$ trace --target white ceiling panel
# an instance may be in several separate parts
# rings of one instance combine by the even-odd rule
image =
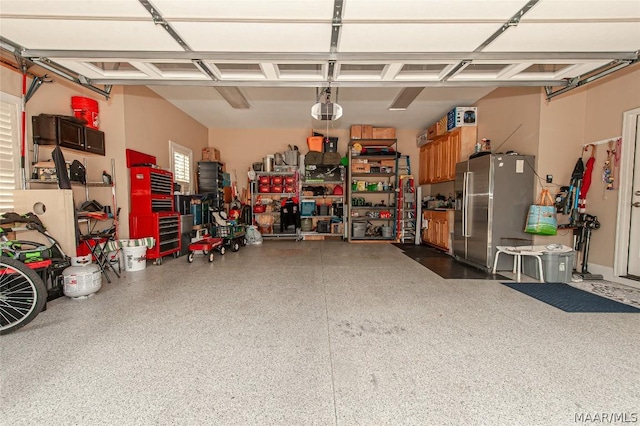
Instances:
[[[315,88],[267,88],[245,87],[241,89],[253,107],[249,110],[233,110],[212,87],[151,86],[150,88],[198,121],[211,128],[307,128],[326,129],[327,123],[312,119],[310,114],[311,106],[317,101]],[[332,100],[338,102],[344,109],[344,115],[339,121],[329,123],[330,129],[337,128],[347,129],[352,123],[366,123],[378,126],[391,126],[408,129],[423,129],[445,114],[454,106],[469,106],[485,95],[491,92],[496,87],[474,88],[425,88],[407,110],[389,112],[388,107],[401,89],[393,88],[340,88],[332,92]]]
[[[636,0],[609,0],[605,1],[599,0],[542,0],[525,15],[521,21],[525,22],[536,19],[549,19],[553,20],[562,19],[636,19],[640,18],[640,1]]]
[[[560,52],[595,52],[634,51],[640,48],[640,22],[622,23],[523,23],[509,29],[486,48],[485,52],[514,51],[533,52],[537,51]]]
[[[166,19],[190,18],[203,19],[241,19],[245,20],[262,19],[291,20],[326,20],[331,21],[333,9],[333,0],[298,0],[294,1],[288,0],[236,0],[232,1],[224,0],[158,0],[152,2]]]
[[[473,0],[383,0],[347,0],[344,5],[343,20],[347,22],[353,20],[436,20],[440,19],[469,20],[483,20],[490,19],[507,20],[517,12],[527,2],[523,0],[487,0],[483,1]]]
[[[305,23],[256,23],[252,24],[223,22],[213,25],[200,22],[177,22],[172,25],[192,49],[204,51],[239,52],[243,51],[254,52],[328,52],[330,46],[331,24]]]
[[[472,51],[501,26],[496,24],[441,24],[343,24],[339,48],[340,52],[451,52]]]
[[[136,0],[104,0],[98,1],[76,0],[55,1],[49,0],[0,0],[0,13],[3,15],[18,15],[26,17],[33,16],[55,16],[59,17],[64,16],[75,17],[79,16],[90,17],[140,17],[149,18],[149,14],[141,4]]]
[[[179,51],[183,50],[162,27],[154,25],[151,21],[147,22],[121,21],[104,21],[21,19],[0,19],[0,26],[3,36],[18,44],[31,49],[93,50],[136,50],[159,51]]]

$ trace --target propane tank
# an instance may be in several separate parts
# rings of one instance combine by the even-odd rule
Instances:
[[[92,295],[101,289],[102,281],[102,276],[100,267],[91,263],[80,264],[75,262],[75,266],[71,266],[63,270],[62,274],[64,279],[63,292],[67,297],[74,298],[84,298]]]

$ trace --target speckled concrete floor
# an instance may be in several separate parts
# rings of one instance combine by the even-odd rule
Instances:
[[[568,314],[490,280],[444,280],[408,257],[393,245],[350,245],[340,242],[267,241],[263,246],[244,247],[237,253],[229,253],[210,264],[201,256],[189,265],[184,258],[166,259],[162,266],[148,265],[145,271],[132,272],[87,300],[57,299],[49,304],[49,309],[20,331],[0,338],[0,424],[15,425],[436,425],[569,425],[594,413],[638,414],[640,403],[640,314]]]

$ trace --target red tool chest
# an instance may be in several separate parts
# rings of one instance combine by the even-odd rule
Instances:
[[[131,192],[130,235],[132,239],[147,237],[153,237],[156,242],[155,246],[147,251],[147,259],[156,259],[156,264],[160,264],[163,256],[179,253],[181,248],[180,219],[180,214],[175,211],[173,195],[173,176],[171,172],[151,167],[130,167]]]

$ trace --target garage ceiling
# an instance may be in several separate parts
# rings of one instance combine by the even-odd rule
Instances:
[[[355,122],[423,129],[452,107],[469,105],[499,86],[545,86],[549,97],[636,62],[640,45],[640,0],[581,1],[567,0],[347,0],[102,0],[0,0],[0,42],[4,50],[102,94],[108,94],[111,85],[145,85],[208,127],[317,127],[327,125],[310,118],[310,106],[318,100],[318,88],[332,87],[332,99],[344,107],[344,117],[331,125],[344,128]],[[396,99],[407,107],[401,111],[388,111]],[[246,101],[251,109],[237,109]]]

